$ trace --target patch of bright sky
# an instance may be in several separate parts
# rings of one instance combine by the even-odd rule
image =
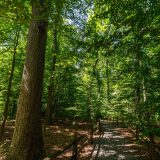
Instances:
[[[88,20],[90,13],[91,15],[90,11],[92,11],[93,6],[92,4],[88,4],[84,1],[82,1],[78,2],[74,7],[73,5],[73,14],[69,13],[67,14],[69,14],[67,19],[65,20],[67,24],[68,23],[70,25],[74,25],[78,28],[82,29],[84,28],[86,23]]]

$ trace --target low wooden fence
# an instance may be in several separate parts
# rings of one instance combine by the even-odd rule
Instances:
[[[73,142],[64,147],[64,149],[60,151],[58,151],[50,158],[47,157],[43,160],[53,160],[55,159],[62,154],[68,150],[72,150],[72,155],[70,159],[71,160],[78,160],[78,158],[80,154],[81,151],[85,146],[86,145],[90,143],[92,144],[93,142],[93,135],[97,132],[98,134],[101,130],[101,126],[100,119],[96,125],[93,125],[93,123],[91,123],[90,128],[90,134],[89,136],[85,135],[78,136],[78,134],[77,130],[75,131],[74,136]]]
[[[153,160],[160,160],[160,144],[159,139],[157,143],[155,139],[154,139],[155,137],[150,136],[152,135],[141,137],[139,135],[140,131],[138,134],[136,130],[129,127],[129,131],[133,134],[140,143],[148,147],[148,149],[149,157]]]

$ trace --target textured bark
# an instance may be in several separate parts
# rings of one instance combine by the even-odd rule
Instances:
[[[17,50],[16,52],[17,49],[19,36],[19,28],[16,33],[14,46],[13,55],[12,62],[11,71],[10,73],[8,86],[7,91],[6,99],[3,115],[3,119],[0,130],[0,139],[2,139],[4,131],[5,125],[7,120],[9,107],[10,96],[11,92],[12,83],[14,72],[15,66],[16,54]]]
[[[11,147],[9,154],[7,159],[12,160],[41,160],[43,156],[44,150],[43,142],[42,129],[40,113],[41,100],[42,90],[43,77],[44,73],[45,53],[46,42],[47,36],[47,23],[45,14],[46,10],[44,10],[44,5],[37,3],[39,2],[32,1],[32,18],[29,30],[28,40],[25,63],[23,71],[23,75],[21,84],[21,88],[19,98],[16,117],[16,121],[14,133],[12,140]]]

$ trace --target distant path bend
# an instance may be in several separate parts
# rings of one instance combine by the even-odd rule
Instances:
[[[98,136],[94,142],[94,149],[90,160],[146,160],[148,159],[146,155],[145,156],[145,152],[143,149],[141,145],[136,144],[135,138],[129,133],[127,129],[120,127],[119,127],[111,122],[109,121],[102,121],[102,130],[104,131],[102,135],[99,138]]]

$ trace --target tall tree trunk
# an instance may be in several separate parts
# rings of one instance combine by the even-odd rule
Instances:
[[[18,43],[19,37],[19,31],[20,33],[19,27],[16,32],[14,46],[13,55],[12,62],[11,71],[10,73],[8,87],[7,92],[5,105],[3,115],[3,119],[0,130],[0,139],[2,139],[4,132],[4,130],[6,122],[8,115],[9,105],[11,90],[13,77],[14,73],[15,65],[16,55]]]
[[[21,88],[19,98],[16,117],[16,122],[13,136],[10,151],[7,159],[12,160],[41,160],[43,156],[44,150],[42,130],[40,111],[41,104],[42,88],[44,72],[45,54],[46,43],[47,37],[47,31],[46,4],[38,2],[33,0],[32,3],[32,18],[29,30],[28,40],[25,63],[23,71],[23,75],[21,84]]]
[[[107,98],[109,104],[110,102],[110,88],[109,75],[109,61],[107,57],[106,59],[106,70],[107,84]]]
[[[135,80],[136,84],[135,85],[135,99],[136,113],[139,119],[140,117],[140,99],[141,87],[141,83],[140,70],[140,66],[141,56],[139,51],[137,51],[135,61],[135,74],[136,72]]]
[[[91,105],[91,100],[92,86],[92,81],[91,79],[87,87],[88,95],[87,96],[87,100],[86,111],[86,115],[85,120],[90,122],[91,120],[91,108],[92,110]]]
[[[54,111],[55,107],[55,84],[54,79],[55,81],[55,74],[54,76],[56,61],[56,57],[58,53],[58,47],[57,32],[57,25],[55,25],[55,28],[53,32],[54,41],[52,53],[52,58],[51,73],[50,83],[48,87],[48,100],[47,104],[46,117],[46,121],[45,123],[49,125],[53,123],[52,119],[52,115]]]
[[[141,124],[141,110],[140,106],[141,96],[141,76],[140,74],[141,70],[140,72],[141,67],[140,62],[141,64],[141,55],[139,46],[137,44],[137,48],[136,52],[137,52],[135,56],[135,114],[138,119],[138,122],[139,120]],[[140,126],[136,126],[136,139],[138,140],[139,138]]]
[[[45,126],[46,124],[51,125],[53,122],[53,112],[54,114],[56,107],[56,105],[55,100],[56,102],[55,95],[55,75],[54,71],[55,73],[56,57],[57,55],[59,50],[58,45],[58,28],[60,20],[61,12],[61,11],[63,7],[63,3],[65,3],[61,0],[55,0],[56,14],[54,18],[55,22],[53,33],[53,42],[52,57],[51,74],[50,83],[48,87],[48,99],[46,113],[45,122]]]
[[[57,107],[56,108],[56,104],[55,87],[56,89],[55,84],[55,75],[54,71],[55,73],[56,58],[59,52],[58,39],[58,29],[60,21],[61,16],[61,12],[63,8],[64,2],[63,0],[55,0],[56,14],[54,18],[55,22],[53,33],[53,44],[52,55],[52,59],[51,74],[50,83],[48,87],[48,99],[46,113],[45,124],[47,124],[49,125],[53,123],[53,118],[54,118],[53,116],[55,112]]]
[[[101,115],[100,110],[100,104],[101,90],[101,86],[99,72],[97,68],[97,67],[99,60],[98,49],[96,52],[96,59],[93,66],[93,75],[96,79],[97,83],[97,101],[96,114],[96,118],[95,116],[97,123]]]

